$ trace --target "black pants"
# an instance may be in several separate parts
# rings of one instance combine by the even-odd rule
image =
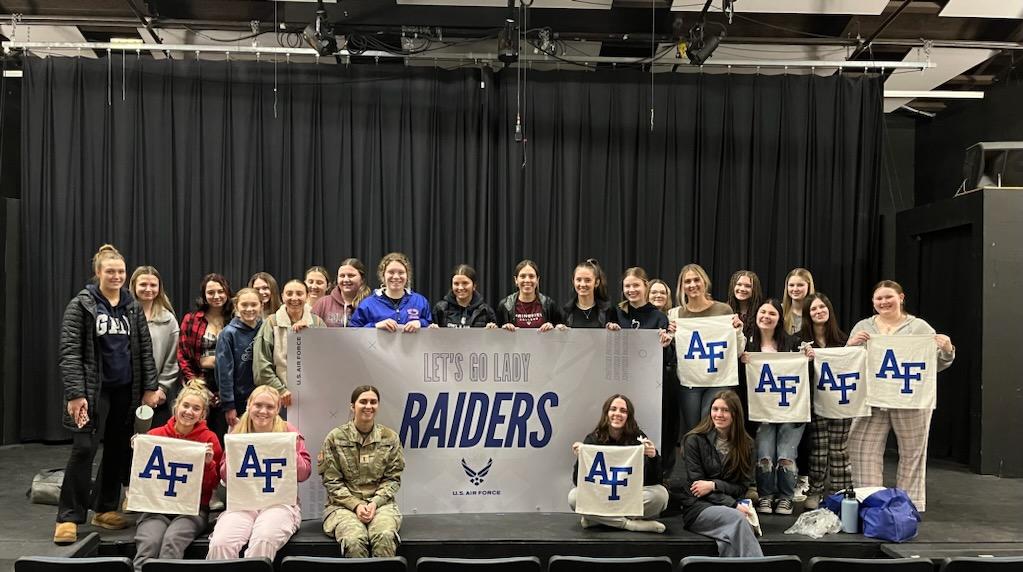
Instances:
[[[98,513],[117,510],[119,504],[123,477],[129,472],[131,459],[129,442],[132,429],[133,409],[131,385],[117,388],[102,388],[97,410],[88,412],[93,421],[93,431],[85,433],[74,433],[71,453],[67,463],[58,506],[57,522],[71,522],[84,525],[90,507]],[[104,449],[95,485],[92,481],[92,464],[102,437]]]
[[[663,480],[668,480],[671,476],[676,463],[677,444],[680,438],[679,399],[680,386],[673,367],[664,369],[662,377],[662,403],[661,448]]]

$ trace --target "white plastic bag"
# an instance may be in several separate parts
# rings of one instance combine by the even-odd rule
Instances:
[[[801,534],[816,539],[820,538],[829,533],[838,533],[841,529],[841,524],[838,516],[834,513],[827,509],[822,508],[802,513],[794,524],[790,528],[785,531],[785,534]]]

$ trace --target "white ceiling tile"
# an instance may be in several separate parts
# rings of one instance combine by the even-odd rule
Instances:
[[[922,71],[897,70],[886,79],[885,90],[910,90],[919,91],[930,90],[943,84],[997,54],[996,50],[953,48],[933,48],[930,53],[930,61],[937,65],[933,68],[928,68]],[[908,99],[885,98],[884,109],[887,114],[912,101]],[[911,50],[902,61],[926,61],[927,55],[921,50]]]
[[[880,14],[888,4],[888,0],[735,0],[734,5],[735,12],[750,13],[781,13],[804,14],[841,14],[874,15]],[[671,10],[676,11],[700,11],[705,3],[698,0],[673,0]],[[720,12],[722,4],[721,0],[714,0],[710,10]]]
[[[87,41],[77,27],[67,26],[52,26],[19,24],[16,29],[16,39],[14,27],[9,24],[2,24],[0,28],[0,32],[6,37],[18,41],[74,43],[79,43]],[[48,54],[64,56],[74,56],[79,55],[90,58],[98,58],[97,54],[92,50],[32,50],[35,54],[44,55]]]
[[[1023,0],[949,0],[938,16],[945,17],[1005,18],[1019,19],[1023,17]]]

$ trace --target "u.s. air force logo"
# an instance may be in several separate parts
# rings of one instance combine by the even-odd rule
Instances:
[[[471,468],[463,457],[461,464],[466,475],[474,486],[480,486],[489,472],[493,464],[493,458],[489,459],[485,466],[481,469],[477,471]]]
[[[484,482],[493,467],[494,463],[493,458],[489,458],[479,469],[474,468],[465,458],[461,458],[461,467],[470,484],[476,488],[468,488],[452,491],[452,496],[471,496],[475,497],[484,496],[501,496],[501,490],[497,489],[483,489],[479,488]]]

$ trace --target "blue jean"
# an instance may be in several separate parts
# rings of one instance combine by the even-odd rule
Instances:
[[[683,436],[696,426],[709,412],[715,396],[721,391],[730,388],[724,387],[692,387],[680,386],[680,410],[682,423],[680,435]]]
[[[795,461],[798,448],[806,423],[761,423],[756,431],[755,446],[757,454],[756,476],[758,492],[761,497],[772,497],[792,499],[798,474]]]

